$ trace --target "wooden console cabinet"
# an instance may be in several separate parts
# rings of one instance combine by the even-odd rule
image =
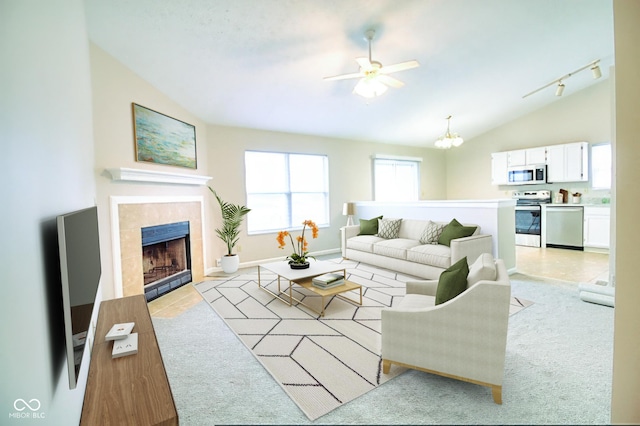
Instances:
[[[100,306],[80,425],[178,425],[178,416],[144,295],[137,295],[102,302]],[[138,354],[112,359],[113,342],[104,340],[106,334],[114,323],[135,322],[134,332],[138,332]]]

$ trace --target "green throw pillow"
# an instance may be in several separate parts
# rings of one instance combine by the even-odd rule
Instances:
[[[469,271],[466,256],[441,273],[437,287],[435,303],[437,305],[454,298],[466,290],[467,286],[467,278]]]
[[[378,232],[378,219],[382,219],[383,215],[367,220],[363,219],[359,219],[360,227],[360,233],[357,235],[376,235]]]
[[[476,230],[478,228],[474,226],[464,226],[461,224],[454,218],[450,223],[446,225],[441,234],[438,240],[438,243],[443,245],[450,246],[451,240],[459,238],[471,236]]]

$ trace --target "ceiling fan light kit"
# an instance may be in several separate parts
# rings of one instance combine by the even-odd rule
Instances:
[[[556,93],[555,91],[556,96],[562,96],[565,86],[563,81],[579,72],[584,70],[590,68],[593,78],[596,79],[600,78],[603,75],[599,66],[600,58],[572,72],[568,73],[561,77],[535,90],[524,95],[523,98],[525,98],[546,88],[555,84],[557,84]]]
[[[405,84],[397,79],[388,75],[391,73],[418,67],[419,63],[415,60],[408,61],[387,66],[383,66],[380,62],[372,60],[371,49],[371,43],[376,32],[370,29],[365,32],[365,38],[368,42],[368,57],[360,57],[355,59],[360,68],[358,73],[345,74],[323,78],[328,81],[357,78],[361,78],[355,86],[352,93],[368,98],[378,97],[387,91],[388,87],[399,88]]]
[[[452,117],[450,114],[447,118],[448,123],[447,124],[447,130],[445,134],[436,140],[435,145],[438,148],[444,149],[448,149],[452,147],[458,147],[463,144],[464,140],[456,133],[451,133],[450,128],[450,120]]]
[[[366,98],[371,98],[379,96],[386,92],[389,88],[384,84],[376,79],[364,77],[360,80],[353,89],[353,93],[362,96]]]

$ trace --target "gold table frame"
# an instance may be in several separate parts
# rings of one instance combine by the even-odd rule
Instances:
[[[301,270],[295,269],[291,269],[286,261],[258,265],[258,287],[262,290],[268,293],[287,304],[288,306],[292,306],[294,301],[308,308],[322,317],[324,317],[326,305],[325,298],[336,296],[344,300],[357,305],[362,306],[362,286],[353,282],[346,280],[346,269],[339,267],[331,262],[321,261],[311,262],[310,268]],[[319,288],[313,285],[312,280],[315,277],[327,273],[338,272],[342,271],[346,281],[341,285],[325,289]],[[317,295],[321,296],[321,308],[320,312],[292,295],[293,283],[308,290]],[[262,285],[261,278],[261,269],[264,269],[277,275],[278,289],[278,293],[274,292]],[[356,290],[359,290],[359,302],[343,295],[343,293]],[[281,281],[283,279],[288,281],[288,294],[286,289],[282,292]]]

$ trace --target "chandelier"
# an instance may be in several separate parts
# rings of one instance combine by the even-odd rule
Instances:
[[[452,147],[457,147],[463,144],[463,139],[456,133],[450,133],[450,120],[452,116],[451,115],[447,117],[448,124],[447,125],[447,130],[445,134],[436,140],[435,145],[438,148],[444,149],[448,149]]]

